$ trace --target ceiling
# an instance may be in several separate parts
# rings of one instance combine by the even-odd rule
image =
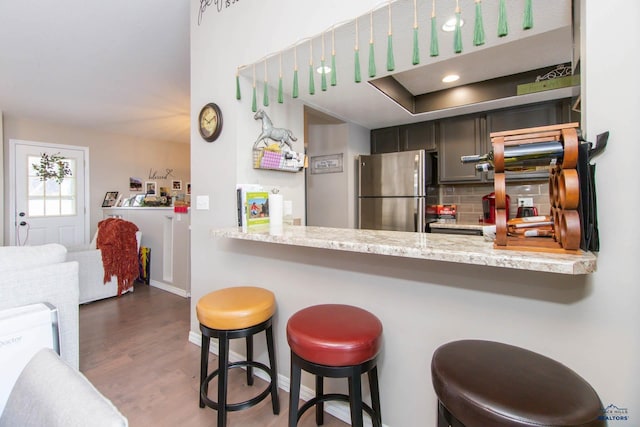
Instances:
[[[533,2],[534,26],[531,30],[522,30],[524,0],[506,1],[509,33],[506,37],[497,37],[498,15],[498,0],[483,0],[481,4],[486,41],[482,46],[473,46],[475,0],[459,0],[462,18],[465,22],[462,28],[463,52],[456,55],[453,50],[453,32],[443,32],[440,27],[448,18],[454,16],[455,1],[436,0],[436,18],[438,25],[439,57],[429,56],[431,0],[417,0],[420,64],[412,65],[414,2],[407,0],[396,0],[391,5],[392,39],[395,68],[391,73],[386,70],[389,11],[388,2],[381,2],[372,14],[373,18],[376,78],[391,75],[413,95],[419,95],[495,78],[572,62],[571,0],[546,0]],[[567,89],[492,101],[443,110],[412,114],[368,83],[370,14],[358,17],[358,35],[362,82],[354,83],[354,52],[356,37],[356,19],[336,24],[324,31],[325,63],[330,66],[332,35],[335,41],[337,85],[321,92],[321,75],[315,73],[315,94],[309,95],[309,62],[312,49],[314,69],[320,65],[323,50],[322,46],[323,34],[312,34],[262,58],[256,58],[253,64],[238,64],[241,68],[243,96],[251,96],[254,67],[259,106],[262,100],[265,59],[267,63],[267,80],[270,87],[271,105],[276,98],[281,52],[285,101],[291,97],[293,76],[296,55],[299,78],[299,99],[313,108],[342,120],[359,124],[369,129],[435,119],[443,117],[546,100],[551,98],[571,96],[575,90]],[[442,84],[443,75],[455,72],[460,75],[461,79],[453,84]]]
[[[112,0],[103,2],[62,0],[37,3],[0,0],[0,110],[9,115],[157,140],[189,143],[190,113],[189,0]],[[422,94],[443,89],[440,79],[445,72],[459,72],[459,85],[571,61],[571,0],[534,2],[534,28],[524,32],[521,27],[524,0],[508,1],[509,36],[500,38],[496,36],[498,0],[482,0],[486,43],[482,46],[472,46],[475,0],[459,0],[465,24],[462,28],[463,54],[453,54],[453,33],[438,32],[440,56],[430,58],[428,43],[431,0],[417,0],[420,62],[417,66],[411,64],[413,20],[413,1],[397,0],[392,3],[392,22],[395,71],[386,71],[388,7],[384,2],[373,14],[377,78],[392,74],[412,94]],[[367,83],[369,28],[369,14],[359,17],[358,35],[363,83],[354,83],[353,53],[356,31],[355,20],[334,25],[338,84],[324,92],[320,90],[320,76],[316,74],[316,95],[308,95],[309,42],[313,44],[314,67],[319,65],[323,41],[320,34],[309,34],[309,38],[283,47],[282,55],[285,102],[290,98],[294,63],[293,46],[297,45],[301,101],[321,112],[370,128],[427,120],[478,109],[496,108],[559,95],[547,93],[443,111],[411,114]],[[277,99],[278,51],[266,56],[272,103]],[[436,16],[440,26],[453,12],[453,2],[437,0]],[[249,96],[253,75],[253,63],[241,69],[243,96]],[[264,58],[256,58],[256,79],[260,88],[264,79]],[[330,64],[331,28],[325,34],[326,62]]]
[[[190,103],[189,0],[120,0],[98,1],[63,0],[37,2],[0,0],[0,109],[5,115],[30,118],[55,123],[164,141],[189,143],[190,138]]]

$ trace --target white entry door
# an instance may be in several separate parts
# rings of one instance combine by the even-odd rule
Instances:
[[[10,147],[13,170],[11,187],[13,206],[12,212],[15,225],[10,231],[11,244],[20,245],[39,245],[49,243],[59,243],[66,246],[72,246],[82,244],[88,241],[88,211],[85,204],[87,197],[86,162],[88,155],[88,148],[80,147],[11,140]],[[43,178],[37,169],[42,165],[43,154],[60,157],[71,173],[59,182],[56,178]]]

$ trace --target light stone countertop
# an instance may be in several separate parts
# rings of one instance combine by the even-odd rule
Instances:
[[[483,236],[467,236],[443,234],[364,230],[299,226],[285,226],[279,233],[270,233],[268,227],[261,230],[244,232],[238,227],[210,230],[211,237],[217,237],[270,243],[392,256],[458,263],[576,275],[588,274],[596,271],[596,256],[589,252],[575,255],[494,249],[492,241],[487,241]]]
[[[477,223],[473,224],[469,223],[462,223],[458,222],[454,223],[445,223],[433,222],[428,225],[432,228],[453,229],[476,230],[483,230],[483,224]]]

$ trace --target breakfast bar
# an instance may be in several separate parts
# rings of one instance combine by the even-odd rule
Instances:
[[[596,257],[591,253],[567,254],[494,249],[493,243],[480,236],[469,236],[372,230],[361,230],[304,226],[288,226],[276,233],[267,229],[245,232],[236,227],[210,231],[213,236],[269,243],[391,256],[458,263],[576,275],[593,273],[596,268]]]

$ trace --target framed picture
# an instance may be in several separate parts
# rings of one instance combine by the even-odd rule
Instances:
[[[138,192],[142,191],[142,180],[139,178],[134,177],[130,177],[129,180],[129,190],[131,191]]]
[[[145,184],[145,194],[148,195],[156,195],[157,193],[157,183],[154,181],[146,181]]]
[[[119,193],[116,191],[109,191],[111,192],[106,192],[104,199],[102,203],[102,207],[111,207],[115,206],[118,196]]]
[[[175,191],[182,190],[182,181],[180,180],[173,180],[172,183],[172,190]]]
[[[132,201],[131,206],[135,207],[139,207],[143,205],[145,199],[145,195],[143,194],[139,194],[135,196],[134,197]]]

